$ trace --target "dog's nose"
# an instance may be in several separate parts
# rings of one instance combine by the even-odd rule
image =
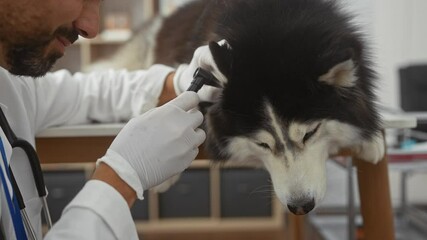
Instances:
[[[311,211],[315,206],[315,201],[313,197],[312,199],[306,200],[308,199],[304,199],[292,201],[292,203],[287,204],[289,210],[296,215],[304,215]]]

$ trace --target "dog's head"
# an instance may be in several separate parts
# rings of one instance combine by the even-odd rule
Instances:
[[[216,63],[226,79],[222,84],[224,88],[223,93],[219,101],[209,108],[206,115],[207,149],[213,158],[222,160],[249,161],[257,162],[264,166],[270,173],[276,195],[294,214],[305,214],[312,210],[325,194],[326,186],[325,162],[332,153],[336,153],[340,147],[347,146],[378,131],[378,119],[373,102],[372,83],[373,74],[363,53],[359,36],[351,31],[347,25],[342,26],[333,20],[325,25],[316,23],[309,14],[301,26],[292,19],[270,19],[266,21],[251,17],[239,15],[247,7],[243,1],[239,11],[229,15],[237,18],[235,26],[231,20],[226,23],[233,32],[222,31],[219,35],[227,38],[228,44],[221,46],[212,42],[210,48]],[[241,19],[250,19],[252,28],[240,31]],[[275,25],[273,30],[270,25],[263,26],[263,21]],[[259,11],[265,5],[261,4],[255,8]],[[268,13],[275,15],[273,10]],[[284,14],[280,11],[279,18]],[[286,12],[284,18],[289,17]]]

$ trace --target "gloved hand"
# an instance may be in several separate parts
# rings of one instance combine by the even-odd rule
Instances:
[[[98,160],[97,164],[103,162],[110,166],[125,182],[135,190],[139,199],[143,199],[143,191],[155,186],[161,183],[167,179],[183,171],[188,167],[198,154],[198,146],[202,144],[206,137],[205,132],[198,128],[201,124],[203,120],[203,115],[198,111],[194,109],[199,104],[199,98],[197,94],[193,92],[186,92],[162,106],[151,110],[129,121],[114,140],[107,152],[105,156]]]
[[[225,82],[225,77],[219,70],[214,60],[211,52],[208,45],[197,48],[189,65],[185,64],[180,65],[177,69],[173,81],[176,94],[178,95],[187,90],[192,82],[194,73],[198,67],[200,67],[206,70],[211,72],[219,81]],[[204,85],[198,92],[201,101],[213,102],[217,98],[221,91],[221,89],[215,87]],[[218,42],[219,45],[227,44],[225,40],[221,40],[223,41]]]

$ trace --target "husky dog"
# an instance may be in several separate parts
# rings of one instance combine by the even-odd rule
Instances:
[[[263,165],[270,174],[275,192],[282,204],[287,205],[290,211],[296,214],[305,214],[312,210],[323,198],[326,188],[326,160],[342,148],[351,148],[363,159],[375,163],[382,159],[384,152],[384,143],[380,128],[381,124],[375,103],[374,89],[375,74],[361,33],[351,22],[351,17],[340,8],[336,2],[324,0],[207,0],[192,2],[164,20],[157,34],[154,62],[172,65],[189,62],[194,51],[197,47],[208,42],[215,61],[227,80],[221,83],[224,92],[218,101],[206,109],[205,126],[208,137],[205,146],[210,157],[216,160],[255,161]],[[215,42],[224,38],[228,43],[221,46]]]

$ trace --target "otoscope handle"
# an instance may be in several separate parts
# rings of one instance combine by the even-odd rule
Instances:
[[[190,85],[190,87],[186,90],[188,91],[192,91],[197,92],[201,89],[204,84],[212,86],[218,86],[218,81],[213,74],[199,67],[200,68],[197,68],[193,76],[193,80]]]
[[[186,90],[188,91],[192,91],[197,93],[201,88],[204,84],[204,79],[202,77],[198,76],[194,76],[193,81],[192,80],[190,87]]]

